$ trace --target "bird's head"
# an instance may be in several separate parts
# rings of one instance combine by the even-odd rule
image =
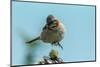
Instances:
[[[52,29],[56,29],[59,25],[60,22],[56,19],[58,18],[56,18],[52,15],[48,15],[47,20],[47,24],[48,28]]]

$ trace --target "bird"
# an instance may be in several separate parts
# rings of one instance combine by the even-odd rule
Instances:
[[[46,23],[42,30],[42,33],[41,31],[40,36],[36,37],[36,38],[26,42],[27,43],[29,44],[35,41],[40,40],[41,40],[45,43],[50,43],[52,45],[61,47],[61,49],[63,49],[62,45],[60,43],[61,40],[63,40],[65,31],[64,26],[61,22],[61,21],[57,19],[54,15],[50,14],[51,15],[48,15],[46,19]]]

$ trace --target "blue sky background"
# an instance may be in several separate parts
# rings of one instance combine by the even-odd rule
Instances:
[[[59,55],[64,61],[65,62],[83,61],[85,61],[95,60],[95,7],[93,6],[86,6],[70,5],[66,5],[52,4],[40,3],[22,2],[12,2],[12,64],[15,65],[24,65],[25,63],[23,62],[25,58],[24,58],[28,51],[27,52],[27,47],[25,43],[27,41],[32,39],[33,38],[38,37],[41,32],[43,26],[45,25],[46,21],[46,17],[50,14],[51,14],[57,17],[64,25],[66,30],[64,38],[61,42],[61,43],[64,48],[62,51],[59,47],[55,47],[54,49],[56,49],[59,51]],[[39,43],[41,44],[35,48],[31,48],[33,52],[34,57],[35,55],[35,62],[33,63],[37,63],[43,56],[48,56],[48,54],[52,48],[50,44],[44,43],[40,41]]]

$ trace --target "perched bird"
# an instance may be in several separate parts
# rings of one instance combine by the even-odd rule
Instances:
[[[46,25],[44,26],[42,31],[39,37],[36,38],[25,43],[31,43],[37,40],[41,40],[46,43],[51,43],[52,45],[59,46],[63,49],[63,48],[59,42],[63,39],[64,35],[64,27],[62,23],[55,17],[52,15],[48,15],[46,21]]]

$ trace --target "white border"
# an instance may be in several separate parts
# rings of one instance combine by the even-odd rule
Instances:
[[[9,67],[10,61],[10,0],[0,0],[0,67]],[[99,67],[100,63],[100,29],[99,31],[100,27],[100,4],[99,6],[100,0],[34,0],[37,1],[50,2],[65,3],[77,4],[81,4],[96,5],[97,7],[97,62],[91,62],[81,63],[77,63],[63,64],[48,65],[41,65],[41,67],[56,67],[54,66],[63,67],[81,67],[79,66],[84,67],[90,66],[93,67]],[[33,66],[23,66],[26,67],[33,67]],[[37,67],[35,65],[34,67]]]

